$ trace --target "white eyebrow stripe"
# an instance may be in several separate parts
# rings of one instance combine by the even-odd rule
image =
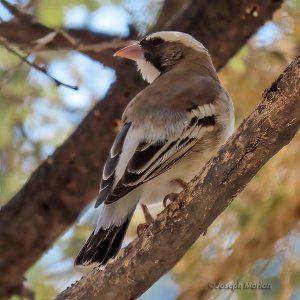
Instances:
[[[174,31],[160,31],[162,32],[158,32],[148,35],[150,36],[147,36],[146,40],[149,40],[153,38],[160,38],[166,41],[171,42],[179,42],[188,47],[195,49],[196,51],[203,52],[207,52],[207,50],[203,45],[203,44],[198,41],[194,38],[188,34],[180,32]]]

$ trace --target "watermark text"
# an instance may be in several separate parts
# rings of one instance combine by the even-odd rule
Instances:
[[[222,289],[231,290],[233,291],[239,289],[270,289],[272,288],[272,284],[271,283],[259,282],[231,282],[227,283],[223,282],[211,282],[207,284],[210,289]]]

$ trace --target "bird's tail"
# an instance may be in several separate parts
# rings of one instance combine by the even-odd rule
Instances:
[[[99,265],[105,265],[108,261],[110,259],[116,256],[121,247],[121,245],[128,227],[132,214],[124,223],[118,226],[114,225],[106,229],[102,229],[100,228],[97,232],[93,231],[93,232],[78,255],[75,261],[75,265],[82,265],[86,266],[96,262]]]

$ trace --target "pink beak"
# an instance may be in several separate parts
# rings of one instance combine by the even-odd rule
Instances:
[[[137,42],[133,44],[123,48],[117,51],[114,55],[115,56],[121,57],[136,61],[136,60],[145,58],[144,57],[144,51],[142,47],[140,46],[139,42]]]

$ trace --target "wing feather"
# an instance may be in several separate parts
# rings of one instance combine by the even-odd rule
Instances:
[[[142,184],[167,171],[176,163],[189,153],[192,148],[202,137],[204,133],[215,125],[215,112],[214,105],[210,104],[206,104],[201,106],[195,106],[187,110],[187,118],[185,122],[186,125],[178,136],[173,137],[160,141],[150,142],[142,140],[133,151],[132,155],[128,162],[123,174],[119,180],[115,183],[115,171],[119,162],[119,158],[122,152],[122,147],[126,138],[130,139],[132,134],[128,127],[120,132],[112,148],[112,150],[104,169],[100,193],[97,202],[97,206],[104,202],[108,204],[112,203],[118,200],[128,193]]]
[[[98,207],[101,203],[105,201],[111,190],[114,180],[116,168],[120,158],[120,156],[122,152],[124,142],[128,132],[131,126],[131,123],[126,123],[116,137],[106,162],[103,170],[102,179],[100,185],[100,191],[96,202],[95,207]]]

